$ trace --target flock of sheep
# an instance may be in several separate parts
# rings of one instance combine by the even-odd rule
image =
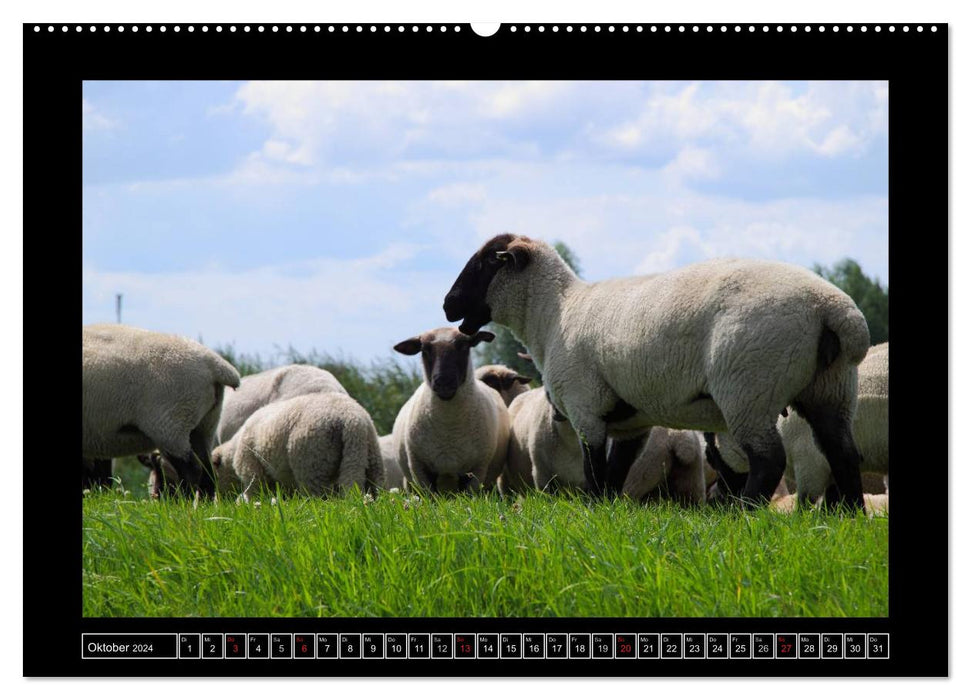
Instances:
[[[504,234],[492,238],[471,258],[444,299],[445,317],[461,326],[432,329],[394,345],[398,353],[421,356],[424,380],[397,414],[392,434],[379,438],[372,419],[327,370],[294,364],[242,378],[222,357],[192,340],[119,325],[83,327],[83,410],[82,487],[108,481],[112,458],[135,454],[150,468],[150,494],[177,493],[207,497],[238,492],[244,501],[262,486],[322,496],[355,487],[370,493],[383,489],[415,489],[427,493],[498,489],[502,493],[572,489],[607,498],[623,494],[639,501],[666,497],[688,505],[734,498],[747,507],[760,507],[795,487],[800,501],[864,507],[863,471],[877,474],[871,493],[888,489],[888,345],[869,347],[869,332],[862,313],[844,292],[807,270],[783,263],[735,259],[706,261],[663,274],[587,283],[580,281],[550,245],[523,236]],[[499,364],[473,369],[471,349],[495,336],[481,327],[492,321],[506,325],[526,345],[544,386],[529,390],[529,379]],[[886,508],[886,495],[867,499],[868,506]]]

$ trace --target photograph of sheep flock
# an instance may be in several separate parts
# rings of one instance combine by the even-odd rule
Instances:
[[[85,81],[82,88],[83,234],[82,586],[85,617],[638,617],[888,617],[888,482],[889,255],[888,251],[888,82],[380,81]]]

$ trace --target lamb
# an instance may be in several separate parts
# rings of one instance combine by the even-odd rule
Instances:
[[[662,427],[653,427],[638,452],[630,468],[622,492],[631,498],[642,502],[664,497],[672,499],[684,505],[696,505],[704,503],[706,499],[705,467],[699,433],[687,430],[674,430]]]
[[[211,496],[215,494],[215,481],[210,456],[221,411],[224,387],[238,387],[241,379],[235,368],[216,353],[196,342],[179,337],[121,325],[90,325],[82,328],[82,458],[96,460],[132,455],[158,448],[175,468],[183,492],[195,487],[200,495]]]
[[[528,391],[531,378],[518,373],[505,365],[494,364],[481,366],[475,370],[475,377],[500,393],[507,408],[516,397]]]
[[[407,355],[421,354],[425,379],[398,413],[392,431],[398,462],[409,483],[432,492],[444,492],[474,489],[478,485],[491,489],[496,483],[505,462],[509,431],[508,412],[500,394],[473,376],[470,349],[482,342],[491,342],[495,335],[487,331],[480,331],[470,336],[448,327],[428,331],[394,345],[397,352]]]
[[[229,440],[255,411],[272,402],[307,394],[334,392],[347,395],[346,391],[333,374],[323,369],[309,365],[291,364],[244,377],[238,390],[226,395],[217,431],[218,442],[223,443]]]
[[[865,493],[877,494],[885,492],[889,463],[889,344],[885,343],[871,348],[858,368],[858,390],[857,407],[852,426],[853,437],[861,453],[862,465],[861,484]],[[826,492],[832,477],[828,464],[814,441],[809,424],[797,414],[787,411],[778,420],[777,426],[786,452],[786,479],[793,479],[800,503],[814,502]],[[720,460],[740,477],[747,469],[743,453],[729,435],[719,434],[708,437],[710,458]]]
[[[213,451],[213,463],[220,474],[232,471],[243,486],[242,499],[247,500],[253,491],[263,486],[279,486],[284,492],[291,493],[298,491],[314,496],[324,496],[356,486],[371,494],[384,483],[384,469],[376,430],[368,412],[349,396],[336,392],[320,394],[309,394],[271,403],[253,413],[234,436]]]
[[[407,486],[407,481],[401,468],[398,463],[397,457],[395,452],[393,435],[389,434],[379,438],[379,442],[382,458],[384,464],[385,478],[384,487],[389,490],[395,488],[403,491]]]
[[[462,320],[459,330],[472,334],[491,320],[506,325],[528,348],[558,410],[566,416],[582,439],[586,486],[596,495],[619,493],[628,475],[622,465],[608,473],[606,447],[608,435],[623,439],[643,435],[652,425],[731,433],[744,450],[751,469],[741,494],[746,507],[767,503],[785,470],[785,455],[775,418],[789,404],[808,419],[830,463],[841,499],[860,509],[863,504],[858,453],[850,426],[856,406],[856,368],[866,353],[870,338],[866,321],[850,297],[809,270],[778,262],[733,259],[711,260],[654,276],[616,279],[591,284],[580,281],[550,245],[511,233],[493,237],[472,256],[444,298],[444,311],[449,321]]]
[[[501,491],[506,492],[521,492],[534,486],[541,490],[554,492],[561,488],[580,488],[584,487],[583,456],[576,433],[563,416],[559,414],[546,397],[543,387],[530,390],[514,399],[509,408],[510,428],[507,464],[501,478]]]

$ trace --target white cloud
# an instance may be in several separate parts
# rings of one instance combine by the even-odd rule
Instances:
[[[114,129],[120,126],[120,122],[114,119],[108,117],[100,111],[87,99],[82,98],[82,129],[85,131],[94,131],[99,130],[106,131]]]
[[[464,182],[459,182],[438,187],[429,192],[427,197],[429,201],[445,206],[454,206],[474,202],[480,202],[486,199],[486,188],[480,184]]]
[[[291,345],[305,351],[314,348],[333,353],[345,351],[361,360],[388,353],[396,341],[445,322],[440,301],[451,282],[448,273],[414,272],[401,264],[413,259],[422,250],[414,244],[396,244],[370,257],[353,260],[321,259],[244,270],[206,269],[163,274],[102,271],[88,266],[83,271],[83,323],[114,321],[114,294],[124,293],[123,321],[128,324],[195,337],[211,345],[235,343],[238,351],[267,353]]]
[[[695,249],[695,257],[700,260],[714,257],[712,248],[705,244],[699,231],[691,226],[676,226],[656,237],[651,250],[634,269],[634,274],[650,274],[662,272],[675,268],[679,257],[687,246]]]
[[[830,81],[810,84],[800,95],[792,85],[773,82],[735,82],[712,85],[693,83],[686,85],[671,83],[654,84],[639,113],[594,135],[595,140],[609,147],[626,151],[666,150],[696,143],[714,143],[743,149],[760,158],[775,159],[802,151],[828,157],[857,153],[875,139],[886,138],[888,127],[887,107],[888,93],[885,82]]]
[[[710,180],[720,176],[720,169],[715,156],[710,150],[691,146],[687,146],[679,151],[676,157],[663,168],[662,172],[666,178],[676,183],[691,180]]]

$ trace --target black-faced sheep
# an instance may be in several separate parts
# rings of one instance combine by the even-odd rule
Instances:
[[[306,394],[335,392],[347,395],[346,391],[331,372],[311,365],[290,364],[243,377],[239,388],[225,396],[217,433],[218,442],[223,443],[229,440],[255,411],[270,403]]]
[[[395,351],[408,355],[421,354],[425,380],[404,405],[396,418],[392,432],[399,465],[410,483],[433,492],[442,492],[473,489],[478,485],[488,488],[494,486],[502,470],[506,455],[509,427],[507,410],[500,394],[476,379],[473,374],[470,349],[482,341],[491,342],[495,335],[484,330],[469,336],[449,327],[429,331],[394,345]]]
[[[842,500],[862,508],[859,457],[850,426],[856,403],[856,367],[867,352],[869,333],[865,319],[848,295],[808,270],[782,263],[750,260],[711,260],[655,276],[618,279],[589,284],[579,280],[551,246],[537,240],[505,233],[492,239],[473,255],[445,297],[444,310],[449,321],[463,320],[459,330],[472,334],[491,320],[506,325],[528,348],[556,405],[583,438],[585,478],[592,493],[619,493],[627,475],[622,468],[607,473],[606,437],[635,438],[653,425],[731,433],[743,448],[751,469],[741,495],[748,506],[767,502],[785,471],[785,453],[776,428],[776,417],[790,404],[809,420],[832,468]]]
[[[176,469],[183,492],[196,487],[202,495],[214,496],[215,484],[210,455],[221,410],[224,387],[239,387],[239,373],[218,354],[196,342],[183,338],[120,325],[93,325],[82,328],[82,458],[87,459],[107,459],[147,452],[157,447]]]
[[[518,396],[529,390],[530,377],[519,374],[514,370],[504,365],[494,365],[479,366],[475,371],[476,378],[500,393],[507,407],[511,405],[512,401]]]
[[[300,492],[315,496],[323,496],[355,486],[368,493],[384,486],[384,470],[376,430],[370,416],[358,403],[345,394],[332,392],[320,394],[309,394],[271,403],[253,413],[229,441],[218,446],[213,452],[213,462],[219,474],[232,471],[242,486],[244,501],[255,490],[263,486],[273,487],[277,485],[286,493]]]

